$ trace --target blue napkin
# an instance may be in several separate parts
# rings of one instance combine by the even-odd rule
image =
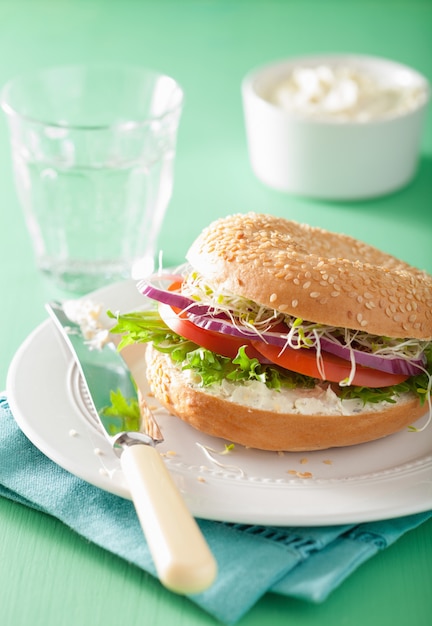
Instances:
[[[204,593],[194,595],[189,598],[222,622],[233,625],[268,591],[313,602],[321,602],[363,562],[398,539],[403,534],[432,516],[432,511],[389,521],[351,525],[314,528],[290,527],[270,527],[199,520],[199,524],[218,563],[219,575],[213,586]],[[0,396],[0,495],[53,516],[90,541],[121,557],[150,573],[156,575],[152,560],[131,502],[98,489],[64,470],[46,457],[24,436],[14,420],[5,396]]]

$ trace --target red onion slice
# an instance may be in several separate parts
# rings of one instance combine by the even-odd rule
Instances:
[[[267,338],[267,333],[260,334],[252,329],[248,331],[247,327],[241,327],[232,323],[228,317],[224,316],[196,315],[195,312],[188,312],[188,319],[197,326],[203,329],[233,336],[240,338],[246,338],[255,340],[259,340],[261,338]],[[283,341],[280,345],[284,345],[287,341]]]
[[[353,353],[356,364],[391,373],[410,376],[420,374],[425,364],[424,358],[409,360],[397,357],[384,357],[359,350],[348,348],[325,338],[320,338],[320,342],[322,351],[330,353],[350,361],[352,352]],[[214,331],[238,337],[243,337],[258,340],[262,340],[267,343],[283,347],[287,344],[288,327],[286,333],[280,333],[269,331],[261,333],[234,325],[229,319],[223,319],[211,317],[207,315],[196,315],[192,313],[188,315],[188,319],[199,327],[210,331]]]
[[[417,359],[409,360],[397,357],[383,357],[379,355],[358,350],[353,348],[351,349],[325,338],[321,338],[320,341],[322,349],[347,360],[351,359],[352,352],[356,363],[362,365],[383,371],[396,374],[402,374],[410,376],[420,374],[425,364],[425,359],[422,357]]]
[[[194,313],[197,315],[204,315],[209,313],[209,307],[204,305],[199,305],[193,300],[175,291],[166,290],[159,288],[145,280],[138,282],[137,287],[141,294],[149,298],[174,307],[181,310],[185,310],[189,313]],[[156,278],[161,279],[166,279],[171,280],[171,282],[182,280],[182,277],[178,276],[167,276],[163,275]]]
[[[144,295],[157,301],[187,312],[189,320],[200,328],[237,337],[263,341],[283,348],[287,344],[288,326],[286,333],[267,331],[260,333],[246,327],[233,324],[229,317],[223,314],[211,315],[211,307],[198,304],[193,300],[175,291],[165,290],[157,287],[146,279],[137,283],[138,290]],[[383,371],[396,374],[402,374],[410,376],[420,374],[425,365],[424,354],[419,358],[411,360],[397,357],[383,357],[379,355],[347,347],[337,342],[321,337],[320,339],[321,349],[349,361],[353,356],[357,364]],[[168,280],[172,282],[179,282],[184,279],[179,275],[162,275],[154,277],[160,280]]]

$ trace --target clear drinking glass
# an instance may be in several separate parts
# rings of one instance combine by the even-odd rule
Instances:
[[[158,237],[166,209],[172,194],[173,172],[177,132],[183,104],[183,90],[173,78],[140,67],[106,66],[84,67],[70,66],[50,68],[15,78],[5,85],[2,92],[1,105],[8,118],[17,191],[26,219],[33,244],[38,267],[61,288],[74,293],[85,293],[108,283],[130,277],[134,263],[143,272],[152,270]]]

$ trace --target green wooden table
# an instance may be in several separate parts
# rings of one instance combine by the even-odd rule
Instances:
[[[379,1],[195,0],[117,0],[0,0],[0,83],[21,71],[55,63],[119,61],[148,65],[176,76],[185,89],[186,101],[179,139],[175,189],[160,241],[166,265],[180,262],[189,244],[208,221],[233,212],[251,210],[268,212],[357,236],[432,272],[432,110],[428,114],[418,175],[410,185],[394,195],[363,202],[320,202],[286,195],[267,189],[254,178],[248,162],[241,107],[240,80],[251,67],[277,58],[308,53],[346,51],[384,56],[411,65],[432,79],[432,0]],[[56,520],[0,498],[0,623],[4,626],[59,626],[212,625],[217,622],[184,598],[169,593],[155,579],[78,537]],[[353,626],[425,626],[432,623],[432,521],[407,535],[358,569],[324,604],[317,606],[268,594],[241,620],[240,625]],[[24,220],[14,192],[5,120],[0,125],[0,247],[1,328],[0,387],[4,388],[8,366],[16,349],[33,328],[45,318],[43,303],[54,294],[35,269]]]

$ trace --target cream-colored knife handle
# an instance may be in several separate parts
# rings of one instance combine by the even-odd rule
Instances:
[[[149,445],[138,444],[125,447],[121,455],[121,465],[129,486],[134,504],[161,582],[169,589],[179,594],[190,594],[202,592],[213,583],[217,573],[216,562],[195,520],[187,508],[157,449]]]

